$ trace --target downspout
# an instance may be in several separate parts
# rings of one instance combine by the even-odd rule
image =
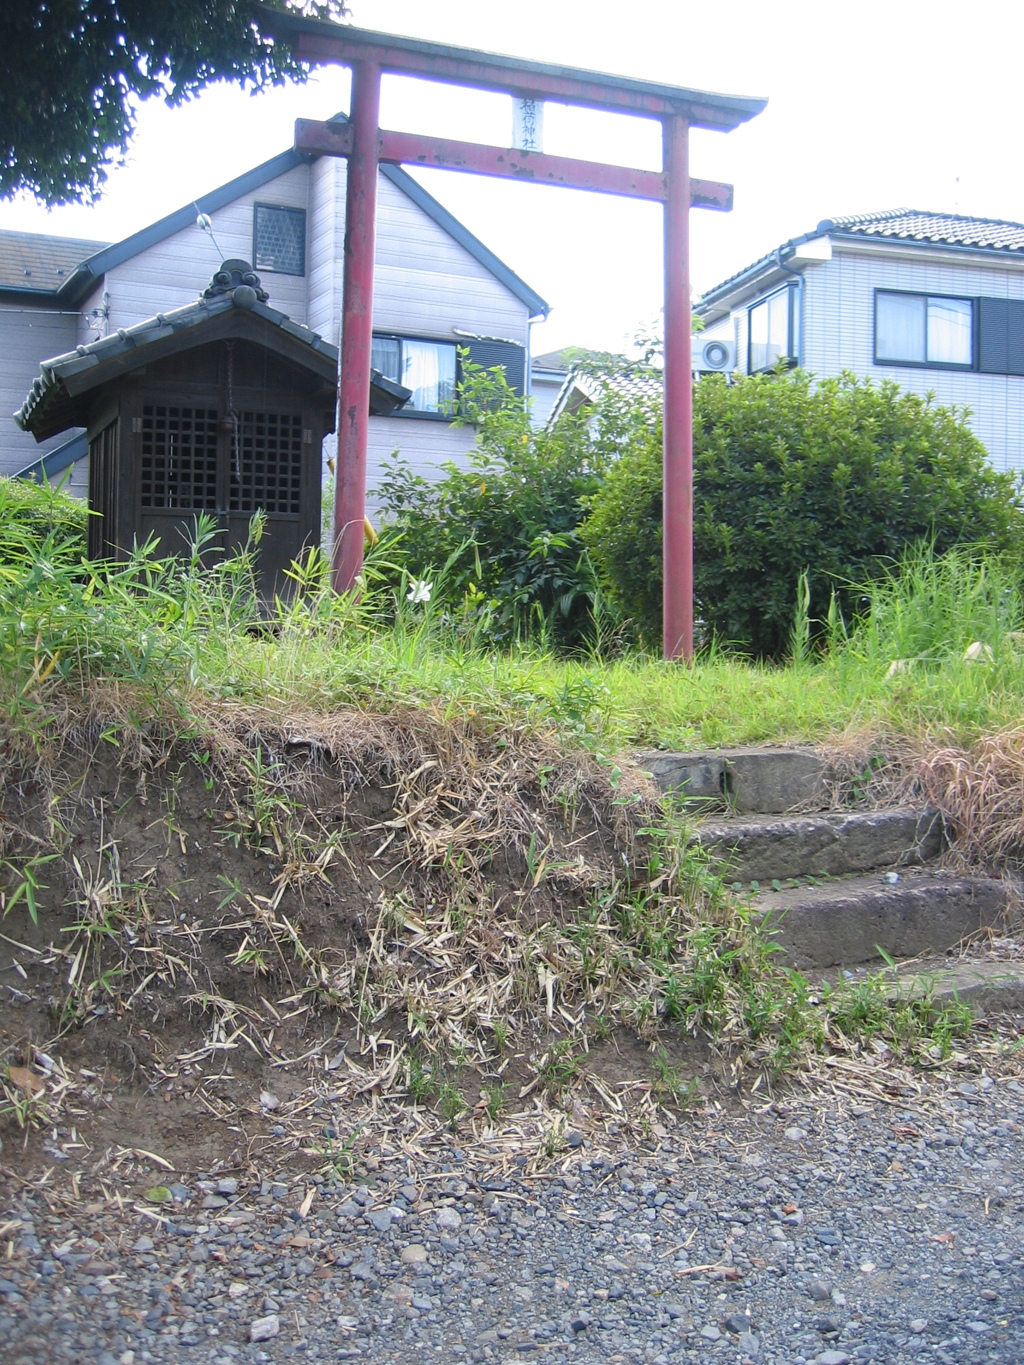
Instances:
[[[798,281],[797,290],[797,307],[799,311],[799,340],[796,359],[798,367],[803,366],[804,334],[804,278],[803,273],[788,266],[782,260],[782,249],[781,245],[775,252],[775,261],[778,268],[783,272],[793,277]]]
[[[804,275],[803,270],[794,270],[782,260],[782,247],[776,247],[776,266],[786,274],[791,274],[796,281],[796,305],[800,312],[800,343],[796,349],[796,362],[803,370],[804,356]]]

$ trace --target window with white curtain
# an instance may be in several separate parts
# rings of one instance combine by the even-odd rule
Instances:
[[[794,318],[795,313],[794,290],[787,286],[749,308],[748,319],[749,336],[748,373],[755,373],[772,369],[781,359],[790,358],[795,360],[798,350]]]
[[[969,299],[878,290],[875,297],[875,362],[959,367],[970,368],[973,364],[973,301]]]
[[[404,413],[421,413],[446,414],[453,412],[456,393],[457,353],[455,344],[402,337],[375,336],[373,337],[371,365],[385,377],[411,390],[412,396],[400,411]]]

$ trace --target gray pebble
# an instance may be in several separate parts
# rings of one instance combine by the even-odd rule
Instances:
[[[1012,1341],[1024,1339],[1024,1312],[1011,1288],[1020,1274],[1024,1196],[1007,1173],[1005,1195],[980,1180],[977,1162],[999,1159],[1005,1173],[1024,1169],[1024,1106],[1003,1083],[967,1102],[954,1094],[925,1113],[893,1111],[891,1127],[849,1109],[822,1118],[799,1144],[784,1139],[776,1115],[687,1116],[685,1128],[660,1139],[657,1152],[605,1145],[595,1134],[580,1152],[560,1151],[553,1166],[497,1168],[446,1143],[415,1168],[415,1180],[383,1163],[350,1184],[294,1173],[262,1181],[240,1223],[196,1207],[205,1196],[236,1200],[215,1176],[190,1181],[193,1201],[159,1232],[138,1217],[130,1201],[95,1218],[50,1210],[28,1191],[8,1216],[19,1220],[14,1253],[0,1264],[0,1338],[30,1365],[99,1365],[102,1350],[138,1365],[261,1365],[352,1360],[371,1365],[442,1360],[468,1365],[547,1360],[564,1365],[736,1365],[740,1362],[905,1365],[926,1355],[938,1365],[988,1365],[989,1359],[1014,1360]],[[279,1341],[244,1341],[256,1313],[277,1319]],[[691,1267],[736,1266],[736,1283]],[[303,1220],[297,1206],[312,1183],[321,1191]],[[980,1187],[992,1200],[987,1218],[975,1192]],[[990,1324],[975,1315],[998,1301]],[[955,1230],[952,1244],[927,1235]]]
[[[253,1343],[265,1341],[277,1336],[280,1331],[280,1321],[276,1312],[250,1322],[249,1333],[249,1340]]]
[[[379,1233],[386,1233],[392,1225],[392,1214],[390,1209],[377,1208],[366,1211],[363,1215],[364,1219]]]
[[[750,1324],[750,1315],[734,1313],[727,1316],[724,1324],[729,1332],[737,1334],[742,1334],[748,1331]]]

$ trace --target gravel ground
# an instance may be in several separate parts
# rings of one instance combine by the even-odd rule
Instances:
[[[772,1364],[1024,1362],[1024,1086],[980,1077],[912,1109],[825,1102],[729,1115],[713,1109],[683,1120],[649,1151],[597,1152],[578,1134],[543,1174],[481,1178],[479,1164],[453,1145],[432,1168],[388,1165],[333,1184],[281,1176],[255,1185],[220,1173],[170,1186],[176,1202],[147,1216],[136,1192],[116,1190],[91,1204],[24,1188],[0,1220],[0,1351],[5,1364],[188,1362],[234,1365],[292,1360],[389,1362],[752,1362]]]

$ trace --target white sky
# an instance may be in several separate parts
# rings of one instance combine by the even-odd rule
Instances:
[[[779,6],[756,0],[457,0],[351,0],[352,20],[359,26],[715,91],[769,98],[767,111],[732,134],[693,133],[692,174],[734,183],[736,207],[730,216],[697,209],[692,214],[692,278],[698,293],[826,217],[902,206],[1024,221],[1020,66],[1024,12],[1013,0],[992,0],[976,8],[947,0],[862,0],[856,5],[798,0]],[[418,179],[552,305],[550,321],[534,330],[534,353],[572,344],[619,350],[640,326],[655,324],[661,306],[661,209],[653,204],[441,172],[419,172]],[[47,210],[28,199],[0,204],[0,226],[115,241],[289,146],[295,117],[323,118],[347,106],[347,74],[326,68],[306,84],[252,98],[233,88],[217,87],[182,109],[144,105],[128,163],[113,173],[100,204]],[[511,141],[511,102],[504,97],[392,77],[384,82],[382,125],[506,145]],[[545,151],[656,169],[661,152],[657,123],[548,105],[545,118]]]

